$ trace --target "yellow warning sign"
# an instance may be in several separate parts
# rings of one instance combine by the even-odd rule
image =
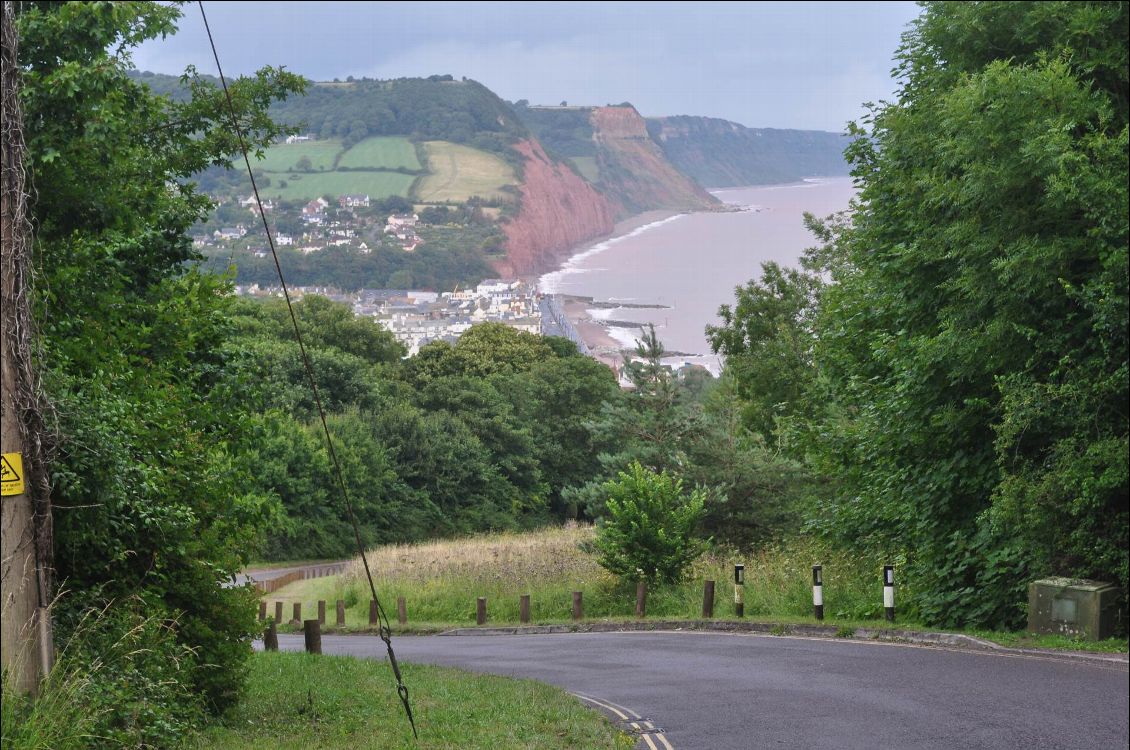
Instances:
[[[3,453],[2,458],[2,465],[0,465],[0,495],[5,496],[24,494],[24,476],[21,453]]]

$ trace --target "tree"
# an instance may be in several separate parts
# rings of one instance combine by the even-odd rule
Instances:
[[[664,472],[656,474],[633,461],[627,472],[620,472],[618,479],[603,485],[607,515],[600,523],[593,543],[599,554],[598,561],[601,566],[625,580],[644,580],[650,582],[675,583],[681,580],[684,571],[705,549],[705,543],[695,537],[697,525],[703,515],[705,495],[702,491],[696,491],[687,496],[683,494],[682,481]]]
[[[852,224],[839,234],[821,269],[836,281],[821,293],[816,352],[821,379],[812,397],[826,405],[810,447],[822,466],[843,478],[842,491],[820,512],[826,528],[845,539],[870,540],[908,550],[923,617],[932,624],[997,626],[1021,623],[1025,581],[1049,573],[1112,579],[1127,589],[1127,267],[1128,223],[1127,194],[1127,5],[1115,2],[1045,3],[928,3],[898,53],[902,83],[897,102],[872,109],[849,152],[861,191]]]
[[[726,365],[746,405],[743,417],[747,427],[771,442],[776,438],[780,420],[803,420],[812,415],[811,384],[815,374],[812,358],[814,341],[812,322],[820,281],[815,275],[798,269],[783,269],[776,262],[763,263],[761,279],[736,288],[736,305],[724,305],[718,310],[722,325],[706,327],[713,352],[726,356]]]
[[[142,608],[141,616],[174,620],[177,642],[190,649],[189,682],[215,711],[230,705],[239,692],[254,617],[247,589],[223,587],[247,560],[257,525],[271,514],[270,500],[246,491],[250,468],[245,461],[244,405],[226,400],[224,342],[228,336],[226,281],[197,272],[187,230],[210,210],[208,198],[195,192],[189,179],[210,165],[229,165],[240,144],[229,126],[224,93],[188,74],[189,95],[178,101],[156,95],[127,76],[130,49],[141,41],[172,33],[179,10],[154,3],[22,4],[19,15],[30,172],[39,196],[33,206],[42,281],[36,303],[43,336],[46,387],[59,407],[59,456],[53,467],[58,575],[73,594],[59,602],[61,621],[73,622],[67,611],[108,602]],[[254,77],[232,82],[232,98],[251,148],[261,149],[285,132],[265,115],[268,102],[304,87],[298,77],[269,67]],[[101,694],[131,689],[126,681]]]

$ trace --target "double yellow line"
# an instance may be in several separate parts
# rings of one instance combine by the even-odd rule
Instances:
[[[641,715],[631,709],[606,701],[600,700],[577,693],[573,693],[574,696],[583,701],[606,710],[619,717],[622,722],[638,732],[650,750],[674,750],[672,745],[665,736],[652,722],[642,719]],[[655,740],[662,744],[657,745]]]

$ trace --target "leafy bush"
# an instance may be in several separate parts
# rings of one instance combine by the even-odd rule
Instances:
[[[633,461],[628,473],[620,472],[619,479],[604,484],[607,517],[600,524],[594,545],[599,554],[598,563],[612,573],[625,579],[640,579],[652,582],[674,583],[680,580],[685,569],[706,550],[706,542],[695,537],[695,529],[705,513],[705,492],[697,490],[684,497],[682,480],[664,472],[658,474]]]

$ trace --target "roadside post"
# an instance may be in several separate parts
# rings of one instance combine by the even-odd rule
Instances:
[[[824,611],[822,591],[822,565],[813,565],[812,570],[813,598],[814,616],[816,620],[824,620]]]
[[[885,614],[886,621],[895,622],[894,585],[894,567],[886,564],[883,568],[883,583],[884,581],[883,595]]]
[[[279,601],[275,601],[275,613],[274,618],[276,623],[283,623],[283,602]]]
[[[487,618],[487,599],[484,597],[477,597],[476,621],[477,625],[485,625]]]
[[[267,614],[267,603],[264,599],[259,602],[259,609],[258,618],[261,622],[266,620]]]
[[[735,614],[738,617],[744,617],[744,587],[745,581],[744,568],[744,564],[735,564],[734,569],[734,592]]]
[[[706,580],[704,583],[702,611],[702,616],[704,619],[713,618],[715,591],[715,580]]]
[[[264,637],[264,651],[278,651],[278,647],[277,626],[275,620],[270,620],[265,630]]]
[[[579,591],[573,591],[572,616],[575,621],[582,620],[584,616],[583,611],[583,594]]]
[[[319,620],[314,619],[303,620],[305,650],[307,653],[316,654],[321,654],[321,633]]]
[[[336,600],[335,605],[335,623],[337,627],[344,627],[345,623],[345,604],[344,600]]]
[[[637,583],[636,605],[635,614],[637,618],[642,618],[646,616],[647,583],[642,580]]]
[[[397,598],[397,609],[398,623],[402,626],[407,625],[407,616],[406,601],[405,597],[402,596]]]
[[[528,624],[530,620],[530,595],[528,594],[520,595],[519,618],[521,624]]]

